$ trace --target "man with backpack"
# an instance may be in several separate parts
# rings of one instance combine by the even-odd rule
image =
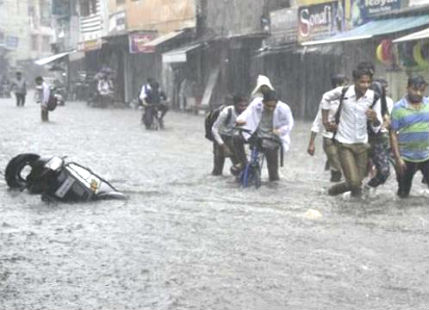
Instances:
[[[331,174],[330,182],[340,182],[342,174],[341,171],[341,166],[338,155],[337,146],[333,140],[333,132],[329,132],[323,127],[322,118],[322,104],[320,103],[318,112],[313,122],[309,144],[307,151],[309,155],[313,156],[315,152],[315,139],[318,133],[322,131],[323,141],[323,149],[327,157],[329,167]],[[331,77],[331,82],[333,89],[338,87],[343,86],[347,83],[347,79],[345,75],[341,74],[336,74]],[[339,104],[339,100],[332,100],[330,103],[329,113],[328,117],[329,121],[334,121],[335,115],[337,111]]]
[[[382,122],[380,107],[380,102],[375,93],[369,89],[373,76],[373,70],[359,65],[353,72],[353,77],[354,85],[347,87],[339,87],[324,94],[322,101],[322,118],[324,126],[327,131],[335,132],[334,138],[338,148],[339,157],[345,179],[345,182],[340,183],[331,187],[328,192],[329,195],[338,195],[347,192],[351,192],[352,197],[360,197],[362,192],[361,185],[367,173],[368,157],[368,127],[376,133],[380,130]],[[329,121],[329,115],[331,102],[335,100],[341,100],[334,121]]]
[[[384,80],[379,79],[374,80],[370,88],[380,97],[380,107],[383,123],[380,131],[377,133],[371,130],[368,131],[370,148],[369,153],[370,163],[376,170],[375,174],[371,176],[370,180],[364,185],[363,190],[364,194],[371,195],[375,193],[377,187],[385,183],[390,174],[389,153],[389,138],[390,116],[393,106],[393,100],[387,96],[386,92],[387,82]]]
[[[161,90],[158,82],[152,78],[149,78],[147,84],[143,85],[140,93],[139,98],[141,100],[142,104],[145,109],[144,113],[142,117],[142,121],[145,122],[146,127],[148,127],[147,121],[144,120],[148,118],[148,113],[152,113],[154,112],[161,111],[161,114],[159,118],[159,122],[162,129],[164,126],[163,119],[166,114],[168,110],[168,106],[163,102],[167,100],[166,94]]]
[[[208,138],[212,139],[213,143],[214,165],[212,173],[214,176],[222,175],[225,159],[226,157],[230,157],[231,161],[233,164],[231,171],[235,173],[236,166],[239,162],[239,154],[244,152],[244,145],[243,141],[239,142],[234,137],[235,134],[234,129],[237,117],[247,108],[247,100],[244,96],[238,95],[233,96],[233,105],[223,106],[217,109],[207,116],[207,124],[205,125],[210,127],[210,123],[212,123],[211,130]]]
[[[48,122],[49,120],[49,104],[51,97],[51,93],[49,85],[47,84],[41,76],[39,76],[35,78],[36,88],[38,92],[38,103],[40,103],[41,107],[41,116],[42,122]]]

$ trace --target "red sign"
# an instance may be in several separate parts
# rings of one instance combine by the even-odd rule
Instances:
[[[153,46],[145,46],[145,44],[151,41],[155,38],[155,34],[153,33],[131,33],[133,34],[129,34],[129,50],[131,54],[142,53],[154,53],[155,51],[155,47]]]

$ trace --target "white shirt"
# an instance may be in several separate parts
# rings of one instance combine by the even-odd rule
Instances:
[[[43,82],[42,85],[36,87],[38,95],[37,102],[39,102],[40,103],[42,107],[47,107],[50,95],[50,89],[49,85],[45,82]]]
[[[148,91],[151,90],[151,86],[148,84],[144,84],[141,89],[139,97],[141,101],[142,99],[143,103],[144,101],[148,96]]]
[[[355,86],[353,85],[348,88],[344,96],[340,117],[340,120],[335,138],[338,142],[347,144],[368,143],[367,122],[367,118],[366,113],[372,106],[374,98],[374,91],[368,89],[364,95],[357,100]],[[335,100],[339,100],[341,96],[343,87],[341,86],[330,91],[324,94],[321,102],[323,110],[330,110],[331,102]],[[373,108],[376,112],[380,124],[376,126],[371,125],[373,131],[378,132],[381,127],[382,121],[380,100],[378,100]]]
[[[291,110],[287,104],[278,100],[276,107],[274,111],[273,120],[273,128],[280,130],[280,137],[282,141],[283,149],[285,152],[289,150],[290,146],[290,133],[294,125],[294,121]],[[244,121],[247,123],[242,127],[249,130],[253,133],[257,130],[262,117],[263,105],[262,98],[255,98],[247,108],[237,117],[237,121]]]
[[[222,139],[221,135],[231,136],[233,135],[234,127],[236,122],[237,116],[234,106],[227,106],[221,111],[218,117],[214,123],[212,127],[212,134],[215,140],[219,145],[223,145],[224,143],[223,139]],[[227,119],[229,114],[230,116],[229,120]]]
[[[311,131],[315,133],[318,133],[322,132],[322,136],[326,138],[332,139],[333,137],[333,132],[330,132],[326,130],[323,124],[322,111],[322,102],[320,102],[318,112],[313,122],[312,126]],[[329,102],[329,106],[330,106],[329,110],[328,119],[329,122],[334,122],[335,120],[335,115],[339,105],[340,101],[339,99],[337,100],[333,100]]]

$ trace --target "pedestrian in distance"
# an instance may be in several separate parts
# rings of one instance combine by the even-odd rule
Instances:
[[[38,93],[38,98],[37,100],[41,107],[41,118],[42,122],[48,122],[49,120],[49,114],[48,105],[50,97],[50,93],[51,93],[49,85],[44,81],[43,77],[39,76],[35,78],[36,88],[36,89]]]
[[[241,95],[235,95],[233,98],[233,104],[225,106],[220,112],[212,127],[213,145],[214,165],[212,173],[214,176],[222,175],[224,165],[226,157],[229,157],[233,165],[230,171],[234,174],[237,174],[241,168],[237,166],[239,163],[239,158],[240,154],[245,154],[244,146],[244,142],[235,130],[234,130],[237,118],[246,108],[248,104],[247,100],[248,99]]]
[[[25,104],[26,97],[27,91],[27,87],[25,79],[22,77],[22,73],[20,72],[16,72],[16,77],[12,82],[12,90],[15,94],[16,100],[16,106],[18,107],[22,106],[22,108]]]
[[[390,141],[396,164],[395,166],[398,186],[397,195],[401,198],[406,198],[409,196],[414,175],[419,169],[423,174],[425,183],[429,185],[429,102],[428,98],[422,98],[428,84],[421,75],[409,77],[407,87],[407,94],[398,102],[394,106],[391,117]]]
[[[339,157],[345,181],[331,187],[328,191],[328,195],[338,195],[343,193],[350,192],[353,197],[360,197],[362,193],[362,181],[367,174],[368,158],[368,127],[376,133],[380,130],[382,122],[380,107],[380,101],[372,90],[369,89],[372,82],[373,72],[371,69],[358,66],[353,72],[353,78],[354,84],[348,88],[339,87],[324,94],[322,101],[322,119],[324,126],[327,131],[335,132],[334,137],[338,150]],[[329,115],[331,104],[335,100],[341,100],[333,123],[329,119]]]
[[[262,150],[266,158],[269,177],[269,181],[277,181],[280,179],[278,170],[279,168],[278,158],[280,147],[286,152],[290,149],[290,134],[294,124],[294,120],[289,106],[278,99],[276,92],[270,89],[264,92],[263,98],[259,97],[255,98],[241,115],[237,119],[237,125],[241,126],[250,133],[245,135],[246,140],[256,133],[258,138],[262,140]],[[246,162],[246,157],[239,158],[243,167]],[[276,143],[277,139],[281,143]]]
[[[320,103],[318,111],[312,125],[309,144],[307,149],[307,153],[312,156],[315,154],[315,140],[318,133],[322,132],[323,140],[323,149],[327,157],[327,165],[329,168],[331,175],[330,182],[340,182],[342,174],[341,171],[341,166],[338,155],[337,146],[333,139],[334,133],[325,129],[322,120],[322,103]],[[344,86],[348,81],[344,74],[336,74],[331,77],[331,84],[333,89]],[[333,100],[329,102],[330,106],[329,107],[328,121],[333,123],[340,102],[339,98],[338,100]]]
[[[169,109],[166,103],[167,97],[164,91],[160,87],[159,83],[153,78],[149,78],[147,81],[148,83],[143,85],[140,92],[139,98],[144,108],[144,112],[142,116],[142,122],[146,124],[146,128],[150,127],[150,122],[152,122],[152,118],[149,114],[161,112],[161,114],[159,117],[159,124],[162,129],[164,126],[163,120],[165,116]]]

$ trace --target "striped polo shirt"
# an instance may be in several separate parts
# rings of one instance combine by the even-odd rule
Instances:
[[[429,100],[425,98],[419,110],[414,110],[405,97],[398,102],[396,103],[392,111],[391,118],[391,128],[398,133],[398,141],[400,153],[401,156],[404,160],[412,162],[421,162],[429,160]]]

